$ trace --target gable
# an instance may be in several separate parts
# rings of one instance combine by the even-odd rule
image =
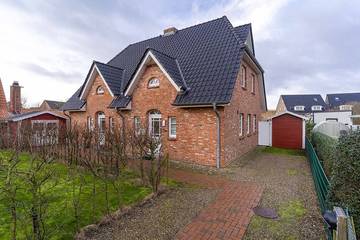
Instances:
[[[169,81],[176,90],[178,93],[184,87],[180,85],[179,80],[178,80],[174,78],[176,70],[172,69],[172,73],[167,65],[168,64],[169,65],[172,63],[163,64],[167,61],[171,61],[165,57],[163,58],[159,57],[159,53],[154,53],[153,51],[149,50],[144,57],[139,66],[134,76],[131,80],[130,83],[125,92],[125,96],[130,96],[133,92],[136,87],[137,83],[140,79],[146,69],[147,66],[154,64],[156,64],[165,75]],[[169,75],[171,74],[172,76]]]
[[[91,88],[93,87],[93,84],[97,76],[100,76],[101,80],[103,81],[104,85],[112,97],[114,97],[114,95],[110,88],[105,80],[96,64],[93,64],[92,69],[91,67],[90,73],[87,78],[85,82],[85,85],[81,92],[80,97],[81,100],[85,100],[89,93]]]

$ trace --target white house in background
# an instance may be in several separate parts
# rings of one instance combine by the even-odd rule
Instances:
[[[278,102],[276,110],[276,114],[279,114],[287,111],[290,112],[297,114],[303,115],[308,117],[312,117],[312,114],[316,112],[324,112],[327,108],[326,104],[320,94],[307,94],[303,95],[281,95]]]
[[[319,112],[313,113],[313,120],[315,124],[325,121],[340,122],[345,124],[346,125],[352,125],[352,121],[351,117],[352,115],[352,111],[329,111],[325,112]]]

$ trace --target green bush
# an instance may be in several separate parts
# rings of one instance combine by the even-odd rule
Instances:
[[[354,218],[355,226],[358,238],[360,238],[360,131],[353,132],[350,132],[348,135],[340,137],[335,151],[336,161],[333,162],[330,180],[330,185],[329,202],[333,205],[344,207],[347,207]]]
[[[313,144],[316,150],[316,152],[323,166],[325,172],[327,176],[331,176],[332,167],[336,160],[335,159],[335,152],[337,141],[337,140],[324,134],[318,132],[312,134],[312,138]]]

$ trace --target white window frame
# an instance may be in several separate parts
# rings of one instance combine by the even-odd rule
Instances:
[[[96,90],[96,94],[99,95],[104,95],[105,91],[103,87],[102,86],[98,86]]]
[[[36,132],[33,136],[33,142],[36,146],[40,146],[50,144],[54,144],[58,143],[59,127],[59,120],[31,120],[31,125],[33,130],[35,124],[42,124],[43,126],[43,128],[40,134],[39,136]],[[47,127],[48,123],[55,123],[56,125],[56,132],[54,136],[47,135],[48,131]]]
[[[111,132],[112,133],[113,133],[115,126],[114,118],[113,117],[109,117],[109,128]]]
[[[148,82],[148,88],[155,88],[159,87],[160,83],[160,80],[157,78],[151,78]]]
[[[242,65],[241,68],[241,87],[246,88],[247,82],[246,84],[247,78],[247,70],[246,66]]]
[[[340,111],[348,111],[352,110],[352,105],[348,105],[344,104],[346,105],[340,105],[339,108]]]
[[[253,118],[253,132],[256,133],[257,129],[257,117],[254,113]]]
[[[316,105],[312,106],[311,110],[312,108],[312,111],[321,111],[322,110],[322,106],[320,105]]]
[[[252,83],[251,89],[251,93],[255,94],[255,88],[256,78],[255,74],[252,73],[251,76],[251,85]]]
[[[240,129],[239,134],[240,137],[243,136],[244,130],[244,114],[242,113],[240,113],[239,118]]]
[[[305,110],[305,106],[299,105],[295,106],[294,105],[294,110],[297,111],[304,111]]]
[[[250,134],[251,122],[251,114],[247,114],[247,134]]]
[[[141,131],[141,121],[139,116],[134,116],[134,133],[137,135],[139,135]]]
[[[177,134],[177,126],[176,117],[169,117],[168,122],[169,134],[169,138],[173,138],[172,139],[176,138]],[[172,130],[173,130],[172,127],[174,127],[174,129],[175,133],[173,135]]]

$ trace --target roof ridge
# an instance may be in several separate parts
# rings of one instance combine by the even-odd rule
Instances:
[[[119,70],[125,71],[125,70],[119,67],[113,66],[106,63],[99,62],[99,61],[94,60],[92,61],[96,64],[97,63],[105,65],[109,67],[115,68]]]
[[[360,92],[348,92],[344,93],[335,93],[325,94],[328,95],[333,95],[346,94],[360,94]]]
[[[249,25],[251,26],[251,23],[245,23],[247,24],[243,24],[235,27],[233,28],[238,28],[243,27]]]

